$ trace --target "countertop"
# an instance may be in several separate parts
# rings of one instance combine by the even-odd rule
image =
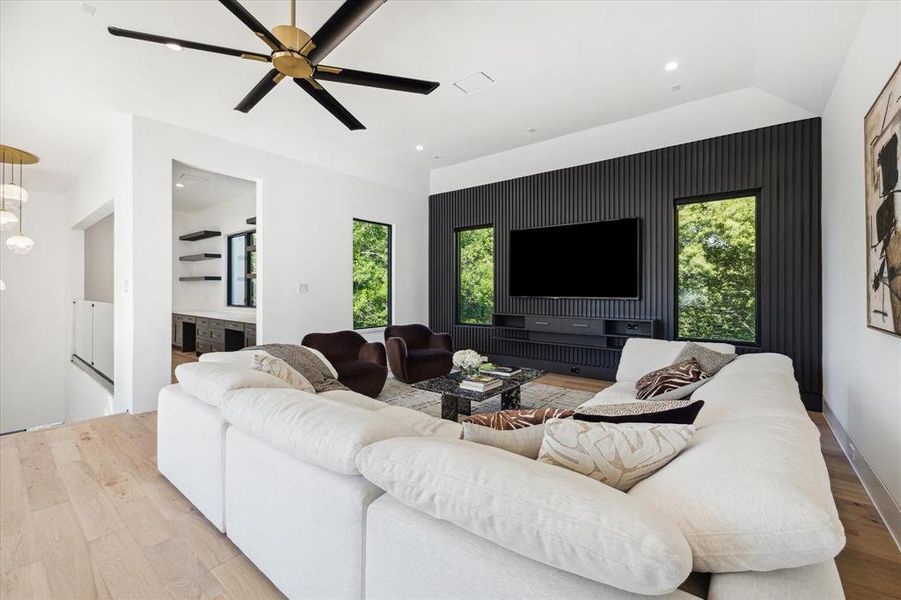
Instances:
[[[256,315],[255,311],[248,311],[242,310],[233,312],[231,311],[217,311],[189,309],[173,309],[172,313],[182,315],[219,320],[245,323],[256,324]]]

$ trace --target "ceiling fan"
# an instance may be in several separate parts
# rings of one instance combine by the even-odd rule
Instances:
[[[315,100],[352,131],[366,128],[320,84],[321,80],[429,95],[440,83],[323,65],[319,63],[387,0],[346,0],[313,36],[296,27],[296,0],[291,0],[291,25],[276,25],[270,32],[236,0],[218,0],[272,50],[269,54],[246,51],[113,27],[107,28],[111,35],[164,44],[175,50],[185,48],[227,55],[271,64],[272,68],[236,106],[235,110],[247,113],[284,78],[289,77]]]

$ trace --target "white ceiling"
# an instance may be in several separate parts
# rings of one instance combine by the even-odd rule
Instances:
[[[5,144],[23,147],[43,157],[34,173],[44,188],[64,188],[106,138],[114,113],[139,114],[302,160],[385,182],[427,181],[429,170],[753,85],[818,115],[822,112],[866,5],[862,2],[643,2],[495,1],[389,1],[328,57],[327,64],[440,81],[442,85],[429,97],[325,82],[332,94],[369,128],[365,131],[350,132],[295,86],[284,81],[247,116],[232,109],[268,68],[260,63],[193,51],[173,52],[159,45],[112,37],[104,29],[111,25],[266,53],[266,48],[233,15],[214,1],[91,2],[97,9],[93,17],[81,11],[81,2],[0,1],[0,133]],[[340,4],[332,1],[298,2],[298,24],[312,34]],[[246,1],[247,8],[269,27],[288,21],[288,1]],[[452,84],[482,70],[497,82],[495,86],[466,96]],[[665,73],[663,64],[677,59],[680,69]]]
[[[178,161],[172,161],[172,186],[173,209],[177,211],[188,212],[199,212],[215,206],[234,201],[241,200],[255,202],[256,196],[256,186],[255,182],[205,170],[187,165]]]

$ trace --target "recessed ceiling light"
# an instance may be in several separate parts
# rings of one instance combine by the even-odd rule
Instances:
[[[417,144],[414,148],[418,151],[422,151],[424,150],[424,146],[421,144]]]
[[[679,66],[679,63],[676,61],[669,61],[663,68],[667,71],[672,71],[676,70]]]
[[[183,50],[181,45],[174,42],[169,42],[171,43],[166,43],[165,46],[171,50],[175,51],[179,51]]]
[[[175,184],[175,187],[180,188],[184,188],[184,184],[179,182]]]

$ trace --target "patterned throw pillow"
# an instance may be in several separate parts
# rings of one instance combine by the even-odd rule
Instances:
[[[270,374],[284,381],[292,387],[304,391],[315,394],[316,392],[312,384],[301,374],[297,370],[293,368],[285,361],[262,352],[254,354],[252,369]]]
[[[546,408],[505,410],[489,413],[479,414],[468,417],[463,421],[499,430],[512,430],[524,428],[543,423],[552,418],[565,418],[573,415],[574,411],[567,409],[545,407]]]
[[[653,397],[659,400],[673,400],[687,397],[698,387],[704,383],[707,377],[697,360],[691,358],[651,372],[640,378],[636,383],[636,398],[644,400]]]
[[[694,433],[693,425],[637,423],[591,423],[583,421],[552,419],[545,424],[545,435],[539,452],[538,461],[575,471],[622,491],[626,491],[664,466],[679,454],[686,446]]]
[[[533,459],[537,458],[544,436],[544,422],[552,418],[567,418],[573,415],[573,410],[550,408],[540,408],[527,410],[509,410],[471,416],[463,421],[463,439],[481,444],[499,448]]]
[[[602,404],[582,407],[577,410],[573,418],[577,420],[592,422],[625,423],[633,422],[650,423],[692,424],[703,406],[705,401],[699,400],[653,400],[614,404]]]
[[[673,363],[677,363],[694,358],[697,360],[706,376],[711,377],[737,357],[736,353],[722,353],[715,351],[693,342],[687,342],[683,349],[677,356]]]

